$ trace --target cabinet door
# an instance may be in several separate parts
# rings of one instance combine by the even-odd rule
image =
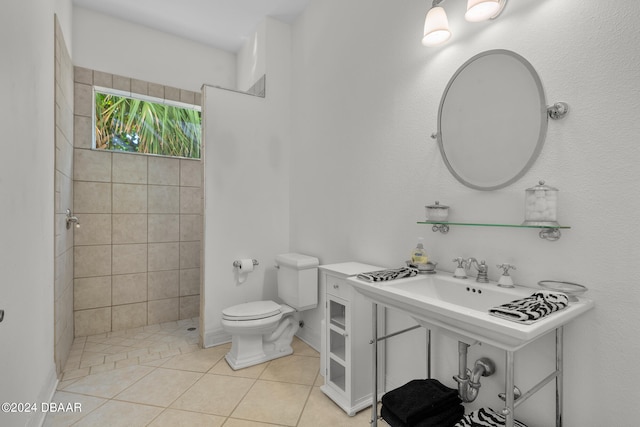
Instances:
[[[351,356],[349,349],[350,347],[350,306],[349,302],[343,299],[327,294],[326,310],[327,328],[327,375],[325,381],[339,392],[349,396],[351,392],[350,378],[351,374],[350,370]]]

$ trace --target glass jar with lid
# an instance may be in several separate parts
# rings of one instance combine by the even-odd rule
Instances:
[[[435,204],[425,206],[426,210],[426,216],[428,221],[440,221],[445,222],[448,220],[449,210],[449,206],[441,205],[439,201],[436,201]]]
[[[538,185],[525,190],[525,220],[523,225],[554,226],[559,226],[557,219],[557,215],[558,189],[547,185],[541,180]]]

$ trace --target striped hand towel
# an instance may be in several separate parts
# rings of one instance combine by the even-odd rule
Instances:
[[[358,274],[358,278],[366,281],[373,282],[387,281],[397,279],[415,276],[419,273],[416,271],[418,270],[406,267],[395,269],[390,269],[370,272]]]
[[[557,292],[542,291],[534,293],[529,297],[513,301],[490,309],[489,314],[498,317],[520,323],[529,324],[533,323],[549,315],[554,312],[564,309],[568,306],[568,299],[567,295]]]

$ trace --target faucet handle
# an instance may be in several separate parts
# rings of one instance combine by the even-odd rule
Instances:
[[[453,258],[453,262],[457,263],[457,266],[454,273],[453,277],[462,279],[466,279],[467,277],[466,273],[466,269],[468,265],[466,261],[463,257],[458,257],[454,259]]]
[[[467,267],[467,263],[465,259],[462,257],[457,257],[452,260],[452,262],[456,262],[458,264],[457,267],[458,268],[463,268],[463,269]]]
[[[498,285],[499,287],[508,288],[514,288],[513,278],[508,273],[509,269],[515,270],[516,268],[513,264],[504,263],[502,264],[498,264],[497,267],[503,270],[503,274],[499,277]]]
[[[516,270],[516,267],[513,265],[508,263],[504,263],[502,264],[498,264],[497,267],[498,268],[503,270],[503,275],[505,276],[509,276],[508,272],[510,269],[515,270]]]

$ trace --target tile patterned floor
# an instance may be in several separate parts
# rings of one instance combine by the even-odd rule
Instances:
[[[53,402],[58,403],[81,403],[82,412],[50,413],[45,420],[44,426],[154,426],[258,427],[263,426],[333,427],[368,426],[370,419],[370,410],[365,410],[352,417],[348,416],[319,390],[324,380],[319,374],[320,357],[317,351],[295,337],[293,342],[294,354],[289,356],[237,371],[230,370],[224,358],[231,344],[204,349],[198,347],[198,318],[75,339]],[[380,420],[379,427],[388,425]]]

